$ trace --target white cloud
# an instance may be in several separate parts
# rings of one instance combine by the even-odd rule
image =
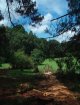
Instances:
[[[64,34],[54,38],[55,39],[59,41],[60,42],[64,41],[68,41],[73,35],[74,37],[74,32],[68,31],[69,32],[65,32]]]
[[[4,24],[7,25],[8,25],[8,19],[6,13],[7,9],[6,11],[7,4],[6,6],[6,0],[0,0],[0,8],[1,12],[5,18],[3,19],[5,20],[0,21],[0,25]]]
[[[6,9],[6,0],[0,0],[0,9],[2,12],[3,14]]]
[[[0,21],[0,25],[6,24],[5,25],[5,26],[9,26],[10,23],[9,22],[7,19],[3,19],[5,20]]]
[[[4,18],[4,20],[0,21],[0,25],[3,24],[9,26],[10,26],[9,15],[8,14],[8,10],[6,2],[6,0],[0,0],[0,9],[2,14]],[[19,5],[15,2],[14,1],[12,5],[8,5],[10,6],[11,16],[11,18],[12,20],[19,19],[19,13],[18,15],[15,11],[15,8]]]
[[[41,33],[47,28],[47,25],[41,25],[43,26],[39,26],[35,27],[29,26],[29,30],[30,28],[32,32],[33,30],[33,33],[38,33],[36,34]]]
[[[44,32],[45,29],[49,27],[50,21],[53,17],[51,17],[53,16],[49,13],[45,15],[43,21],[42,20],[41,25],[38,25],[37,23],[36,27],[30,26],[28,26],[28,30],[29,29],[35,33],[38,33],[36,34]],[[26,27],[25,26],[25,28],[26,28]]]
[[[43,22],[42,20],[42,24],[49,24],[51,19],[54,17],[49,13],[47,13],[44,17]]]

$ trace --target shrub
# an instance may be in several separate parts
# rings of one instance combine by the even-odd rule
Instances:
[[[63,73],[64,72],[63,67],[64,63],[64,59],[62,58],[60,58],[56,60],[57,65],[58,63],[58,68],[57,72],[59,73]]]
[[[18,51],[14,53],[12,64],[14,68],[17,68],[22,69],[27,68],[28,69],[33,68],[33,63],[30,57],[27,56],[24,52],[25,51],[18,50]]]
[[[80,68],[80,64],[76,58],[70,54],[67,54],[67,56],[65,60],[66,68],[66,73],[70,73],[73,74],[77,73],[78,69]]]
[[[58,71],[58,73],[62,73],[69,74],[74,75],[72,74],[80,73],[80,63],[79,62],[72,54],[68,53],[67,54],[65,58],[60,58],[56,60],[57,63],[59,68]],[[63,69],[64,67],[65,64],[65,69]]]
[[[34,63],[34,67],[35,66],[41,63],[44,59],[44,55],[42,51],[38,49],[35,49],[31,52],[31,56]]]

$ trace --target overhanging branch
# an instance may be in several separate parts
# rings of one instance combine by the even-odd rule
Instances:
[[[12,23],[10,11],[9,4],[8,0],[6,0],[7,7],[8,9],[9,19],[12,25],[13,26],[14,26],[13,21]]]
[[[71,15],[76,13],[80,13],[80,9],[77,9],[73,11],[63,15],[57,18],[50,20],[53,21],[54,21],[62,18],[66,16]]]
[[[69,15],[71,13],[67,13],[67,14],[61,16],[57,18],[50,20],[53,21],[54,21],[64,17]]]

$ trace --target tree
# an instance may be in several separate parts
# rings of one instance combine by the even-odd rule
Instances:
[[[9,44],[9,40],[6,34],[6,27],[2,26],[0,26],[0,62],[5,62],[7,57],[8,57],[9,51],[8,52]]]
[[[51,35],[53,36],[49,37],[50,38],[56,37],[63,34],[64,33],[68,31],[72,31],[76,32],[78,28],[77,26],[79,26],[79,31],[80,29],[80,0],[66,0],[68,3],[68,8],[67,13],[61,16],[51,20],[51,23],[50,28],[49,28],[44,31]]]
[[[42,51],[38,49],[34,49],[31,53],[31,57],[34,63],[34,72],[39,72],[38,65],[42,63],[42,60],[43,62],[45,58],[44,57],[43,51]]]
[[[69,6],[68,11],[68,15],[65,16],[64,22],[61,22],[59,29],[60,27],[62,32],[63,31],[64,32],[69,30],[73,31],[77,31],[77,26],[80,26],[80,0],[67,0],[68,4],[68,8]],[[80,28],[79,29],[80,31]]]
[[[17,70],[17,68],[22,70],[28,68],[26,69],[30,69],[33,68],[33,64],[31,59],[24,53],[24,51],[19,50],[15,52],[12,60],[11,63],[13,66],[13,68],[16,68]]]
[[[30,17],[32,21],[37,23],[38,22],[39,22],[43,19],[43,15],[42,17],[38,12],[37,8],[36,7],[36,2],[34,2],[31,0],[18,0],[19,5],[20,5],[19,9],[18,7],[16,11],[22,15],[25,15]],[[16,1],[17,1],[17,0],[16,0]]]
[[[17,27],[13,27],[10,33],[10,48],[15,51],[17,51],[19,49],[24,49],[24,44],[26,36],[28,33],[26,31],[26,35],[24,29],[22,26],[15,26]]]
[[[70,51],[73,55],[74,56],[78,59],[76,60],[80,60],[80,0],[67,0],[69,9],[68,10],[70,13],[72,10],[72,14],[69,15],[69,20],[71,20],[71,28],[73,24],[73,26],[72,30],[76,32],[75,33],[74,35],[70,40],[70,41],[68,45],[70,45],[67,47],[71,50]]]
[[[32,23],[36,23],[40,22],[43,18],[44,17],[40,15],[36,6],[36,2],[34,2],[31,0],[6,0],[7,8],[9,19],[11,23],[12,26],[15,26],[13,21],[12,20],[11,13],[12,15],[11,8],[11,4],[12,6],[15,1],[17,5],[17,8],[16,5],[14,6],[16,7],[15,12],[20,14],[21,16],[25,17],[25,16],[29,17],[29,18],[31,22]],[[0,21],[3,17],[1,13],[0,11]]]
[[[51,40],[47,43],[49,44],[48,47],[49,45],[48,53],[49,57],[53,58],[58,57],[60,57],[61,53],[61,46],[59,42],[55,40]]]
[[[9,43],[10,47],[9,45],[10,49],[9,50],[14,53],[16,51],[19,49],[23,49],[26,54],[30,54],[30,53],[34,48],[35,47],[34,44],[36,37],[35,39],[35,35],[33,35],[33,32],[31,36],[27,31],[26,33],[23,27],[24,26],[18,25],[12,28],[7,28],[7,29],[6,33],[9,40]]]
[[[0,10],[0,22],[3,18],[4,19]]]
[[[44,56],[42,51],[38,49],[34,49],[31,53],[31,56],[34,63],[34,66],[38,66],[40,64],[42,64],[40,63],[44,60]]]
[[[76,33],[78,34],[73,36],[73,38],[72,36],[69,42],[67,42],[68,44],[67,43],[67,48],[70,53],[72,53],[72,55],[76,57],[78,59],[80,59],[80,32],[78,33]]]
[[[49,45],[48,47],[48,41],[46,39],[42,38],[38,38],[37,41],[36,45],[37,43],[37,48],[41,50],[42,52],[43,50],[43,53],[46,59],[48,56],[48,49]]]
[[[68,8],[68,12],[72,12],[72,14],[70,14],[69,20],[70,19],[72,24],[76,25],[80,25],[80,0],[67,0],[69,9]]]
[[[26,41],[24,47],[25,45],[25,54],[26,52],[29,56],[31,53],[32,50],[33,52],[33,49],[37,48],[37,43],[39,39],[36,37],[37,36],[33,34],[31,30],[28,34],[27,36],[26,34]]]
[[[11,62],[11,60],[13,57],[14,53],[18,51],[19,50],[23,50],[25,53],[26,54],[29,56],[31,55],[31,53],[34,49],[38,49],[42,51],[44,54],[45,55],[47,54],[44,52],[47,52],[46,45],[47,45],[47,41],[42,39],[37,38],[36,35],[35,35],[31,32],[28,33],[26,32],[25,31],[23,27],[24,26],[18,25],[12,28],[7,27],[3,27],[1,28],[1,32],[2,34],[0,36],[0,41],[1,39],[0,44],[1,47],[0,52],[1,50],[0,54],[1,52],[1,57],[4,57],[5,58],[7,62]]]

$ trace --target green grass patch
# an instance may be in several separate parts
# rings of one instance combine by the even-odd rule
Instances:
[[[3,63],[5,64],[1,64],[0,69],[7,69],[11,68],[11,65],[8,63]]]
[[[24,69],[22,72],[20,69],[15,69],[17,70],[11,70],[8,72],[8,76],[15,77],[24,77],[36,75],[36,73],[34,73],[33,69],[27,70],[28,69]]]
[[[52,70],[54,72],[56,72],[58,68],[58,66],[55,60],[51,59],[46,59],[42,64],[38,66],[40,72],[44,72],[45,68],[49,66]]]

